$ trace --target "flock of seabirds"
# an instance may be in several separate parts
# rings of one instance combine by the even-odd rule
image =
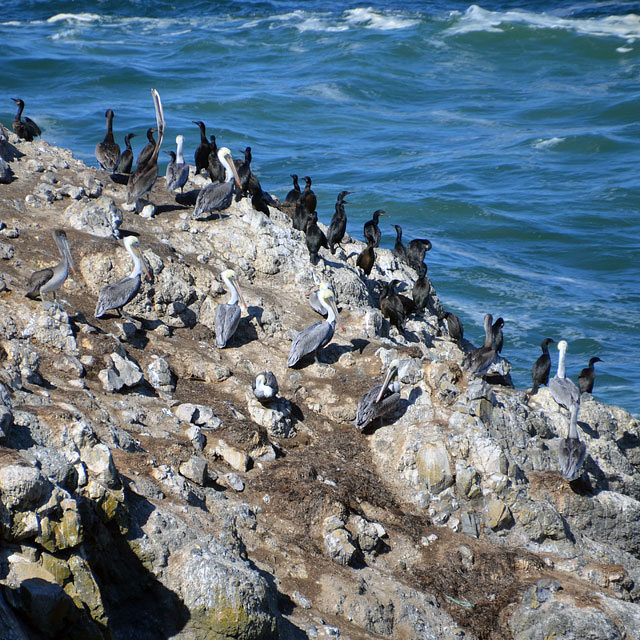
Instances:
[[[301,190],[297,175],[292,175],[293,187],[282,202],[277,202],[261,189],[259,182],[251,171],[251,147],[244,149],[244,160],[234,162],[228,147],[217,147],[214,135],[207,139],[205,123],[193,121],[200,129],[201,139],[194,155],[196,173],[207,172],[212,181],[198,192],[193,215],[194,219],[206,219],[229,208],[234,198],[250,197],[254,208],[270,216],[268,204],[287,212],[292,219],[293,227],[304,232],[311,264],[318,264],[320,248],[328,249],[333,254],[346,233],[345,197],[350,193],[344,190],[338,195],[335,210],[326,234],[317,224],[316,198],[310,177],[304,177],[305,187]],[[592,393],[595,375],[594,364],[601,359],[594,356],[578,376],[578,385],[565,375],[567,342],[561,339],[557,345],[559,356],[556,375],[549,379],[551,364],[548,345],[555,340],[547,337],[541,344],[542,354],[533,365],[531,397],[543,385],[547,385],[556,403],[568,411],[568,434],[561,440],[558,452],[559,470],[563,478],[571,482],[581,475],[587,446],[579,439],[577,425],[581,393]],[[125,149],[121,150],[113,135],[113,110],[106,110],[106,136],[96,145],[95,156],[101,168],[108,172],[128,175],[126,190],[127,204],[138,211],[158,178],[158,158],[165,131],[165,121],[159,93],[152,89],[157,125],[147,130],[148,143],[139,153],[135,167],[130,133],[125,136]],[[421,311],[427,306],[431,288],[424,257],[433,245],[427,239],[416,239],[404,246],[401,226],[394,224],[397,236],[393,254],[416,270],[417,276],[411,298],[396,293],[397,279],[382,285],[380,304],[383,315],[403,334],[403,324],[408,314]],[[292,368],[305,357],[313,356],[319,365],[318,352],[332,340],[336,322],[344,331],[331,286],[325,281],[309,295],[310,306],[327,319],[317,321],[296,334],[286,365]],[[116,311],[122,316],[122,308],[138,294],[143,269],[150,280],[136,236],[127,236],[123,243],[135,265],[128,276],[102,288],[94,316],[99,319],[109,311]],[[366,392],[359,401],[354,425],[361,431],[393,410],[399,401],[398,359],[389,365],[383,382]],[[54,301],[56,292],[75,268],[65,231],[57,229],[53,235],[62,259],[56,266],[37,271],[31,276],[26,296],[35,299],[51,292]],[[227,303],[218,305],[214,328],[217,348],[224,348],[237,329],[241,316],[240,304],[247,309],[235,272],[227,268],[220,275],[231,296]],[[484,376],[498,359],[503,345],[503,318],[484,317],[485,344],[465,354],[462,367],[473,375]],[[364,226],[365,248],[357,258],[357,264],[367,276],[371,273],[381,236],[378,220],[387,212],[378,209]],[[172,193],[183,189],[189,177],[189,167],[184,158],[184,137],[178,134],[176,152],[166,151],[170,158],[165,177],[167,189]],[[278,383],[272,371],[258,374],[252,385],[255,396],[266,405],[278,395]],[[13,99],[18,106],[12,129],[21,138],[29,142],[42,133],[34,120],[23,116],[24,101]],[[463,327],[458,317],[451,312],[439,312],[438,319],[445,322],[450,338],[459,343],[463,337]]]

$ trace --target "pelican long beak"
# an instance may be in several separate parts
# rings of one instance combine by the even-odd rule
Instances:
[[[165,122],[161,100],[159,94],[156,89],[151,89],[153,99],[156,113],[157,129],[159,140],[157,144],[158,148],[160,147],[162,139],[164,135],[165,127]]]
[[[332,309],[336,319],[336,321],[343,332],[345,332],[345,329],[341,320],[335,301],[333,297],[331,297],[328,302]]]
[[[318,291],[319,289],[319,287],[316,287],[308,291],[305,295],[308,297],[313,293]]]
[[[241,290],[239,285],[235,279],[232,283],[235,288],[239,298],[245,310],[245,312],[248,312],[248,308]]]
[[[132,249],[140,260],[141,262],[142,268],[146,276],[148,281],[152,280],[149,270],[147,269],[146,262],[143,255],[141,251],[138,246],[133,246]]]
[[[378,395],[376,398],[375,403],[379,403],[381,400],[394,374],[396,373],[397,369],[396,367],[391,367],[387,373]]]
[[[227,161],[237,184],[239,188],[243,188],[240,180],[234,163],[231,154],[229,153],[230,154],[226,154],[225,158]]]

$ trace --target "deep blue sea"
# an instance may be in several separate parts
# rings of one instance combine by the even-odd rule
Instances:
[[[515,386],[530,387],[530,370],[545,336],[569,341],[567,372],[575,378],[591,356],[599,356],[594,396],[640,414],[640,3],[603,1],[466,2],[275,2],[133,1],[78,2],[5,0],[1,10],[0,121],[10,126],[15,110],[11,97],[21,97],[51,143],[71,148],[77,156],[94,165],[94,145],[103,138],[106,107],[115,110],[114,128],[119,142],[131,130],[136,152],[145,144],[145,129],[156,124],[150,88],[160,91],[167,121],[166,150],[179,132],[186,137],[187,159],[192,159],[199,133],[192,120],[203,120],[216,139],[236,152],[248,145],[253,148],[253,168],[265,189],[282,197],[290,188],[289,173],[312,176],[321,221],[329,223],[338,191],[351,190],[348,232],[362,239],[362,226],[376,208],[384,208],[390,216],[382,219],[383,246],[393,247],[393,224],[402,224],[406,239],[428,237],[434,245],[427,257],[430,276],[445,307],[462,317],[467,337],[478,344],[483,340],[482,322],[485,312],[505,318],[503,355],[512,362]]]

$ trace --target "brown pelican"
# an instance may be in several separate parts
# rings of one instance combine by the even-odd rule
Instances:
[[[201,141],[195,152],[194,157],[196,168],[196,174],[199,174],[202,169],[208,169],[209,154],[213,150],[206,136],[206,127],[203,121],[192,121],[200,128]]]
[[[549,382],[548,386],[552,396],[556,403],[570,411],[572,406],[580,403],[580,393],[578,388],[572,380],[565,377],[565,359],[568,346],[566,340],[560,340],[557,347],[559,352],[558,366],[556,375]]]
[[[33,141],[33,138],[41,135],[41,131],[37,124],[31,119],[29,117],[21,118],[24,107],[24,103],[23,99],[13,98],[12,99],[18,106],[18,110],[15,116],[12,127],[14,132],[21,138],[27,141]]]
[[[219,212],[228,208],[232,204],[234,185],[233,179],[241,190],[242,186],[229,149],[225,147],[218,149],[218,157],[225,170],[225,182],[215,182],[208,185],[199,192],[196,202],[193,217],[196,220],[201,220],[207,218],[209,214],[215,211]]]
[[[375,211],[371,220],[364,224],[364,237],[367,244],[371,243],[374,248],[378,247],[380,242],[381,234],[378,224],[379,218],[382,215],[386,215],[385,211],[380,209]]]
[[[136,164],[136,170],[143,167],[148,161],[152,155],[156,145],[156,142],[153,136],[153,134],[157,131],[157,127],[151,127],[147,129],[147,136],[148,142],[142,149],[139,153],[138,158]]]
[[[323,290],[331,290],[328,281],[322,281],[318,289],[314,289],[307,294],[308,298],[309,304],[314,311],[324,317],[328,316],[327,315],[327,311],[325,307],[320,303],[319,298],[319,292]]]
[[[130,275],[104,287],[100,292],[94,315],[97,319],[103,317],[106,312],[110,310],[117,310],[118,314],[122,317],[122,308],[136,296],[140,287],[141,281],[141,269],[144,269],[148,279],[151,279],[139,248],[139,240],[134,236],[127,236],[124,240],[124,246],[134,261],[134,266]]]
[[[333,292],[329,288],[319,290],[318,295],[318,300],[327,311],[327,321],[318,321],[310,325],[296,335],[292,343],[287,363],[287,367],[293,367],[303,358],[308,355],[314,354],[316,363],[320,364],[318,358],[317,351],[327,345],[333,336],[335,327],[336,320],[344,332],[335,303]]]
[[[367,242],[367,246],[358,256],[356,261],[356,265],[362,269],[367,276],[370,275],[372,269],[375,262],[375,258],[374,241],[372,240]]]
[[[298,180],[298,176],[295,174],[291,174],[291,178],[293,179],[293,187],[287,194],[285,198],[284,202],[290,203],[294,203],[300,198],[301,194],[301,190],[299,186]]]
[[[578,381],[580,393],[592,393],[593,389],[595,374],[594,366],[595,362],[601,362],[602,360],[598,357],[594,357],[589,360],[589,366],[583,369],[582,369],[578,377]]]
[[[157,179],[158,171],[157,161],[164,134],[165,124],[161,100],[159,94],[155,89],[151,89],[156,113],[158,137],[155,147],[150,158],[145,164],[141,166],[139,161],[134,173],[130,175],[127,185],[127,203],[130,205],[135,204],[137,210],[139,200],[145,195],[150,192]]]
[[[399,225],[393,225],[396,231],[397,235],[393,251],[393,254],[398,260],[407,261],[407,251],[405,247],[402,242],[402,227]]]
[[[578,439],[577,420],[577,416],[579,408],[579,403],[573,403],[571,407],[567,437],[561,440],[558,452],[558,460],[560,472],[563,478],[568,481],[573,481],[579,477],[586,455],[586,444]]]
[[[241,311],[237,304],[239,299],[247,312],[247,307],[236,279],[236,273],[231,269],[227,269],[221,273],[221,278],[231,293],[231,297],[228,303],[219,305],[216,311],[215,324],[216,344],[218,348],[224,348],[235,332],[239,324],[241,315]]]
[[[126,148],[120,155],[115,171],[117,173],[122,173],[127,174],[131,173],[133,161],[133,156],[134,156],[130,141],[132,137],[136,137],[136,133],[130,133],[125,136],[125,144]]]
[[[382,419],[383,416],[391,411],[397,404],[400,399],[400,385],[397,379],[391,382],[392,378],[397,375],[399,361],[392,361],[382,384],[377,385],[365,393],[361,398],[358,404],[354,426],[360,430],[364,430],[371,422],[378,418]]]
[[[112,123],[114,116],[114,112],[109,108],[105,113],[107,131],[104,140],[96,145],[95,150],[95,156],[100,166],[103,170],[113,172],[118,164],[120,153],[120,148],[114,139],[112,127]]]
[[[546,338],[541,342],[542,355],[540,355],[534,364],[532,370],[532,378],[533,386],[529,394],[532,395],[536,393],[540,385],[548,385],[551,362],[548,349],[548,344],[555,342],[552,338]]]
[[[166,181],[167,189],[172,192],[179,188],[183,191],[184,186],[188,180],[189,174],[189,165],[184,162],[183,149],[184,138],[181,134],[176,137],[177,151],[172,155],[173,152],[168,152],[172,159],[166,170]]]
[[[271,371],[259,373],[252,384],[252,387],[254,395],[261,403],[269,403],[275,398],[279,390],[277,380],[274,374]]]
[[[339,193],[335,207],[335,212],[331,220],[327,233],[327,241],[328,241],[331,254],[335,254],[335,244],[340,244],[346,231],[347,219],[344,206],[347,202],[344,198],[351,192],[343,191]]]
[[[53,237],[59,251],[62,260],[55,266],[39,270],[33,273],[29,279],[28,283],[29,289],[24,295],[31,299],[36,299],[39,294],[44,301],[44,294],[51,292],[55,301],[57,291],[65,281],[68,276],[70,268],[74,274],[75,270],[66,234],[64,230],[57,229],[53,231]]]
[[[494,344],[494,337],[492,327],[492,323],[493,319],[491,314],[486,314],[484,319],[485,341],[482,347],[475,349],[466,355],[463,361],[463,367],[469,370],[470,373],[479,376],[486,374],[490,367],[497,359],[497,354]]]

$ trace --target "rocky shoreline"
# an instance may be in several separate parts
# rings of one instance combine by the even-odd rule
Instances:
[[[340,251],[311,268],[303,234],[292,229],[290,217],[271,206],[269,217],[252,209],[249,197],[233,204],[221,219],[193,221],[190,201],[203,179],[192,175],[185,198],[176,202],[159,178],[152,192],[155,213],[149,219],[123,210],[125,186],[44,141],[24,142],[2,128],[0,151],[16,178],[0,187],[0,632],[3,640],[46,638],[315,639],[445,639],[634,638],[640,628],[640,424],[626,412],[583,395],[578,424],[588,452],[582,479],[569,484],[557,472],[556,450],[568,420],[543,387],[529,401],[525,391],[492,384],[462,372],[463,351],[443,333],[435,290],[425,316],[410,316],[403,337],[379,313],[379,281],[414,282],[416,273],[381,248],[369,279],[354,264],[364,244],[349,237]],[[294,333],[317,319],[304,294],[326,278],[334,288],[345,327],[322,352],[325,365],[285,366]],[[131,269],[119,238],[135,233],[152,276],[125,310],[133,319],[92,318],[98,291]],[[58,260],[51,232],[65,228],[78,272],[59,291],[59,307],[23,298],[29,274]],[[360,395],[381,380],[387,364],[398,358],[402,401],[380,427],[361,434],[352,424]],[[215,309],[228,298],[218,275],[231,266],[237,272],[248,306],[235,337],[223,351],[213,340]],[[253,397],[250,382],[263,370],[273,370],[280,384],[279,401],[266,408]],[[499,373],[508,376],[508,362],[502,360]]]

